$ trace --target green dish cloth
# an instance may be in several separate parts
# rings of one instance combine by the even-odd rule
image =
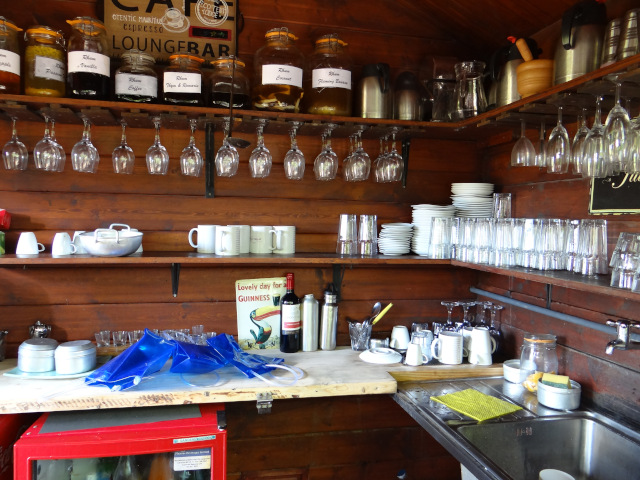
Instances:
[[[437,396],[429,397],[434,401],[438,402],[457,412],[470,417],[475,420],[479,421],[483,421],[495,418],[521,410],[522,408],[518,406],[497,398],[480,392],[474,389],[469,388],[458,392]]]

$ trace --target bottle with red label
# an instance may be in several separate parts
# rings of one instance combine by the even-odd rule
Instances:
[[[294,292],[294,273],[286,273],[286,294],[281,298],[280,305],[280,351],[286,353],[293,353],[300,350],[300,341],[301,319],[300,309],[301,303],[299,298]]]

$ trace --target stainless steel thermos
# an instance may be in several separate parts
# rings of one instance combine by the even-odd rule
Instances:
[[[319,320],[319,305],[313,294],[306,294],[303,298],[301,307],[302,351],[309,352],[318,350]]]
[[[325,350],[334,350],[336,347],[337,325],[338,319],[338,306],[337,293],[331,283],[324,293],[324,302],[321,309],[320,342],[320,349]]]

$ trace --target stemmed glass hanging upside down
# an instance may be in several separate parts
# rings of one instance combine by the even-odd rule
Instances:
[[[284,163],[285,175],[287,179],[294,180],[302,180],[304,176],[305,166],[305,158],[303,152],[298,147],[296,138],[297,130],[302,123],[303,122],[292,122],[292,127],[290,131],[291,145],[289,151],[285,154]]]
[[[166,175],[168,171],[169,159],[169,155],[167,149],[161,144],[159,131],[160,127],[160,117],[154,117],[153,122],[154,120],[155,133],[154,142],[147,151],[146,156],[147,169],[150,174],[155,174]]]
[[[189,144],[183,149],[180,157],[181,171],[183,175],[199,177],[201,173],[203,164],[203,158],[201,153],[195,144],[195,133],[197,120],[191,118],[190,123],[190,137]]]
[[[122,127],[121,143],[113,149],[112,156],[113,168],[115,173],[132,174],[133,172],[135,160],[135,155],[133,149],[127,144],[126,135],[126,122],[122,121],[121,123]]]
[[[12,135],[10,140],[4,145],[2,153],[4,165],[7,170],[26,170],[28,162],[28,151],[24,143],[18,139],[16,124],[17,120],[14,116],[12,119]]]

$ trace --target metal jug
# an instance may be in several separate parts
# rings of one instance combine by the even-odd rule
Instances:
[[[394,118],[402,120],[422,120],[423,116],[423,97],[417,77],[413,72],[406,71],[399,74],[395,83]]]
[[[393,95],[390,83],[390,66],[385,63],[380,63],[376,64],[368,64],[363,66],[362,75],[359,84],[357,95],[357,115],[363,118],[392,118],[393,112]]]
[[[599,68],[605,29],[607,21],[606,8],[602,0],[584,0],[565,12],[562,19],[562,28],[560,41],[556,47],[554,59],[555,61],[554,84],[560,84],[571,80]]]
[[[44,324],[38,320],[32,325],[29,328],[30,338],[44,338],[48,337],[51,331],[52,325]]]
[[[487,102],[484,90],[483,81],[483,73],[486,63],[479,61],[468,61],[455,64],[456,80],[454,95],[455,106],[452,112],[452,120],[458,121],[475,116],[487,110]]]
[[[513,44],[500,49],[493,54],[490,61],[489,73],[494,81],[492,85],[493,94],[490,92],[488,104],[498,107],[504,106],[521,99],[517,89],[517,81],[516,68],[524,61],[515,43],[516,37],[508,37]],[[527,37],[525,40],[534,58],[538,58],[539,50],[536,41]]]

